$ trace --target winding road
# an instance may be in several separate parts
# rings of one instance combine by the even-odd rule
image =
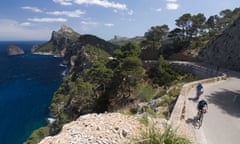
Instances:
[[[197,136],[195,143],[200,144],[240,144],[240,73],[233,72],[231,71],[227,71],[228,78],[229,79],[210,84],[204,84],[204,92],[200,99],[205,99],[208,103],[208,113],[205,114],[202,127],[199,129],[194,129],[193,131]],[[197,107],[197,102],[190,99],[196,97],[196,90],[193,88],[189,93],[187,102],[185,122],[189,127],[193,127],[193,119],[197,112],[196,105]]]

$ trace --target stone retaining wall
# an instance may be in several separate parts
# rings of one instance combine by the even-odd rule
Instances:
[[[188,72],[193,74],[202,79],[210,78],[213,77],[220,76],[223,74],[219,71],[217,71],[217,68],[213,69],[211,67],[211,69],[196,63],[190,62],[171,61],[170,60],[171,66],[172,68],[177,70],[180,71]]]

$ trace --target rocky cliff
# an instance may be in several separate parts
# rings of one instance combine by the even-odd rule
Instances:
[[[10,47],[9,45],[7,49],[8,55],[14,56],[12,55],[20,55],[24,54],[24,50],[19,47],[14,45],[10,45]]]
[[[88,113],[99,112],[101,107],[106,107],[105,105],[101,105],[96,103],[101,103],[100,100],[101,99],[100,94],[103,93],[101,90],[96,91],[95,88],[99,86],[103,81],[97,82],[96,80],[91,83],[92,77],[88,82],[86,74],[91,69],[93,69],[91,65],[99,63],[103,65],[109,61],[110,54],[118,47],[102,39],[92,35],[81,35],[77,40],[73,41],[69,45],[65,50],[63,57],[63,63],[68,67],[68,72],[65,77],[61,85],[54,95],[50,107],[49,106],[51,115],[55,118],[54,122],[44,129],[35,130],[35,134],[40,131],[41,135],[37,135],[41,138],[45,136],[57,134],[61,129],[63,124],[77,119],[81,115]],[[52,43],[59,36],[53,32],[51,40],[46,44],[50,44],[57,47],[58,46]],[[26,143],[35,143],[31,141],[38,141],[33,132],[32,134]],[[34,49],[38,49],[38,46],[34,46],[32,50]],[[69,28],[67,33],[72,31]],[[58,33],[63,33],[61,29]],[[103,67],[104,71],[107,68]],[[52,48],[50,51],[45,52],[51,52]]]
[[[80,34],[76,32],[71,28],[65,25],[62,25],[60,29],[60,30],[52,32],[51,39],[46,43],[42,45],[37,45],[33,46],[32,51],[31,49],[32,53],[46,54],[45,53],[53,54],[61,56],[64,56],[67,48],[71,47],[71,46],[80,36]]]
[[[240,58],[240,17],[238,17],[222,34],[209,41],[209,42],[206,47],[201,53],[199,57],[202,61],[221,67],[223,67],[235,70],[240,70],[240,62],[239,64]]]

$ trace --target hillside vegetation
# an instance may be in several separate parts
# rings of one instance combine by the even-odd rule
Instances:
[[[52,39],[44,45],[54,45],[47,48],[54,52],[61,47],[65,47],[64,56],[64,62],[68,67],[68,73],[60,87],[54,94],[50,108],[50,113],[55,120],[52,124],[34,131],[25,144],[37,143],[45,136],[58,134],[64,124],[76,120],[79,116],[89,113],[96,113],[120,111],[130,114],[134,114],[140,111],[137,108],[138,104],[142,102],[146,102],[154,99],[161,98],[161,100],[158,104],[163,110],[157,114],[149,107],[145,107],[141,109],[155,117],[163,117],[167,119],[170,114],[183,83],[196,79],[192,75],[180,73],[171,69],[170,65],[166,59],[189,60],[196,61],[198,55],[205,47],[209,40],[221,34],[238,16],[240,9],[237,8],[232,11],[228,10],[221,11],[219,16],[215,15],[207,18],[201,13],[195,15],[185,14],[180,17],[175,21],[178,28],[170,31],[167,25],[153,26],[145,33],[144,38],[136,43],[132,40],[116,45],[116,41],[111,43],[91,35],[79,35],[78,38],[61,45],[61,41],[55,41],[56,45]],[[143,62],[149,61],[152,65]],[[62,37],[59,35],[58,39]]]

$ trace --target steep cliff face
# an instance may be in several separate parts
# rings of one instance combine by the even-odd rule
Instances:
[[[227,28],[222,34],[215,38],[209,41],[208,45],[206,47],[202,52],[199,57],[202,61],[218,66],[240,71],[240,62],[239,64],[240,58],[240,17],[238,17],[234,22],[234,23]]]
[[[18,47],[14,45],[10,45],[10,47],[9,45],[7,49],[8,55],[12,56],[15,55],[20,55],[24,54],[24,50],[19,47]]]
[[[80,34],[76,32],[71,28],[65,25],[62,25],[59,31],[53,31],[51,37],[51,39],[46,43],[42,45],[37,45],[33,46],[32,51],[32,53],[46,53],[55,54],[60,56],[64,56],[65,54],[66,49],[68,49],[80,36]]]

